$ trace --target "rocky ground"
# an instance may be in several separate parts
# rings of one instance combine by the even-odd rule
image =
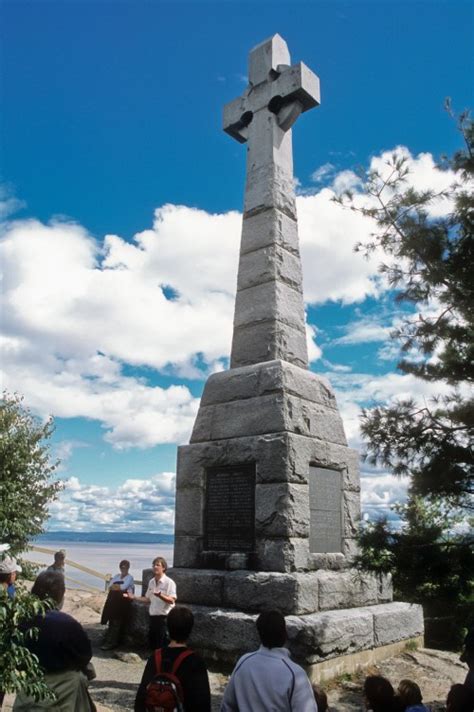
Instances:
[[[447,692],[452,684],[463,681],[466,674],[466,667],[460,663],[457,654],[428,649],[410,650],[351,676],[347,675],[331,681],[324,686],[328,695],[331,712],[356,712],[364,710],[362,691],[363,680],[367,674],[381,674],[389,678],[395,687],[401,679],[408,678],[417,682],[422,690],[425,702],[435,712],[443,711]],[[68,590],[63,610],[71,614],[84,625],[92,641],[94,652],[93,662],[98,676],[90,685],[91,695],[96,703],[98,712],[116,712],[133,710],[134,697],[143,671],[145,656],[140,652],[121,650],[114,652],[100,651],[100,643],[104,629],[99,622],[105,594],[73,590]],[[227,679],[223,674],[210,673],[213,712],[218,710]],[[5,702],[3,710],[10,710],[13,699],[10,695]]]

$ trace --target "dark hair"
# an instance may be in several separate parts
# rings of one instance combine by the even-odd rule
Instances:
[[[447,712],[472,712],[474,705],[474,695],[464,684],[453,684],[447,696],[446,706]]]
[[[10,573],[0,573],[0,584],[5,583],[9,584],[11,579],[12,574]]]
[[[54,555],[54,560],[55,562],[60,561],[64,561],[66,557],[65,556],[65,552],[61,550],[59,551],[57,551]]]
[[[421,691],[419,687],[414,681],[408,679],[404,679],[400,681],[398,688],[398,695],[404,707],[420,704],[422,703],[422,696]]]
[[[52,598],[58,605],[62,602],[65,592],[65,582],[64,577],[60,572],[47,570],[39,574],[35,581],[31,590],[31,593],[43,600],[47,598]]]
[[[257,619],[256,624],[257,629],[262,645],[268,648],[281,647],[285,644],[287,638],[287,633],[285,619],[283,615],[277,610],[263,611]]]
[[[373,675],[367,677],[364,683],[364,693],[368,701],[373,712],[387,712],[396,709],[394,689],[388,679],[377,675]]]
[[[169,613],[167,617],[167,626],[171,640],[180,643],[185,642],[190,636],[194,623],[194,616],[192,612],[188,607],[182,606],[174,606]]]
[[[119,568],[122,568],[122,566],[126,566],[126,567],[130,568],[130,563],[129,561],[124,559],[125,560],[120,561],[119,566]]]
[[[154,566],[156,563],[161,562],[162,565],[165,573],[168,567],[166,560],[163,557],[159,556],[158,556],[154,558],[152,562],[152,566]]]
[[[312,688],[315,699],[317,706],[318,712],[327,712],[328,708],[328,701],[327,696],[324,690],[317,685],[313,685]]]

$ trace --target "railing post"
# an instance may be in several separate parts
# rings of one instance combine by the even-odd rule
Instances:
[[[105,591],[107,591],[109,586],[110,581],[112,577],[113,576],[109,573],[108,572],[105,576]]]

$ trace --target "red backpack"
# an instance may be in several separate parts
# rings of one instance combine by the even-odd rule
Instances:
[[[155,650],[155,659],[156,673],[154,677],[147,686],[146,691],[145,704],[147,712],[184,712],[184,697],[181,683],[176,673],[182,662],[188,657],[193,654],[192,650],[188,649],[181,652],[174,662],[170,672],[166,672],[162,671],[162,649]]]

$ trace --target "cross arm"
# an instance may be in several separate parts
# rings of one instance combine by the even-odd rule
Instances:
[[[252,112],[247,109],[245,98],[246,97],[242,96],[228,103],[224,106],[223,121],[223,128],[228,134],[241,143],[246,143],[248,136],[247,128],[253,116]]]
[[[304,112],[320,104],[320,86],[319,79],[305,64],[301,62],[290,67],[280,66],[276,69],[280,73],[277,79],[272,83],[272,92],[273,96],[272,100],[275,104],[280,100],[280,107],[296,101],[300,103]]]

